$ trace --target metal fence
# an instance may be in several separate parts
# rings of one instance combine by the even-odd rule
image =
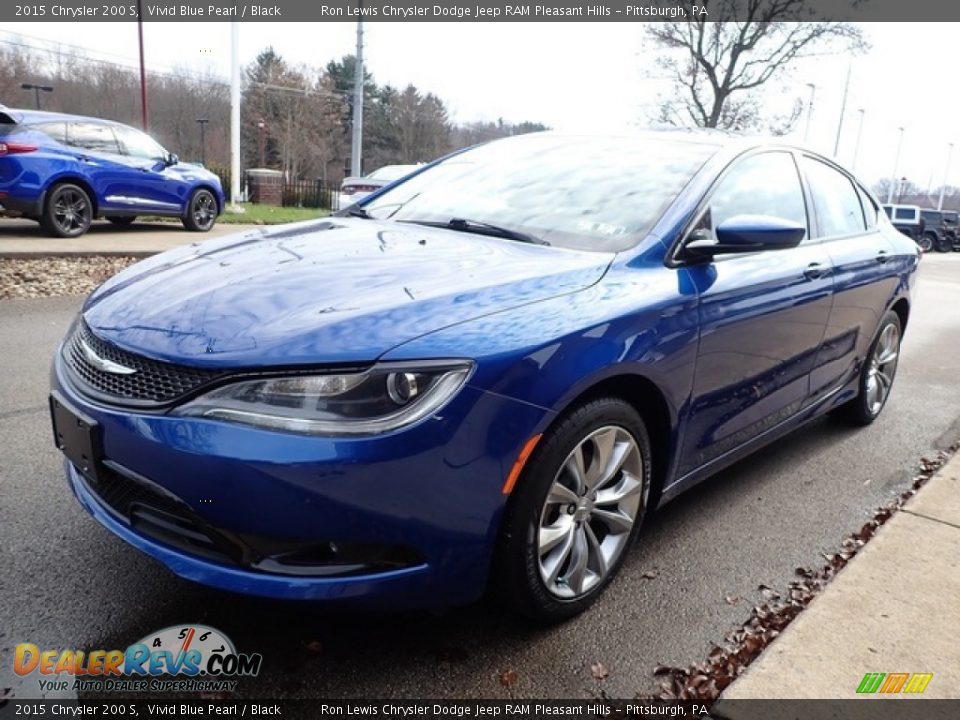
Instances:
[[[319,180],[293,180],[285,179],[283,183],[282,196],[282,205],[286,207],[301,207],[326,209],[332,211],[338,209],[339,195],[339,186],[326,186]],[[230,182],[231,178],[229,169],[214,167],[208,168],[219,177],[228,202],[232,202],[230,195]]]
[[[338,188],[323,185],[320,180],[285,180],[282,195],[282,206],[289,206],[326,209],[331,210],[336,209],[339,192]]]

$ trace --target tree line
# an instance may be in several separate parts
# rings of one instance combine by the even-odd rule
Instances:
[[[291,64],[272,48],[266,48],[244,69],[241,102],[241,163],[244,168],[261,166],[281,170],[293,179],[319,179],[325,184],[337,184],[348,173],[350,161],[355,58],[350,54],[321,67]],[[500,137],[548,129],[540,122],[452,122],[442,98],[409,84],[404,88],[377,84],[370,73],[365,73],[363,167],[367,173],[385,165],[427,162],[456,149]],[[34,96],[19,87],[24,82],[54,86],[54,91],[41,96],[42,109],[114,120],[140,128],[141,118],[139,74],[125,65],[83,57],[70,52],[0,44],[0,103],[9,107],[33,108]],[[230,86],[213,74],[184,70],[167,73],[147,72],[149,133],[169,150],[192,162],[203,158],[207,166],[222,172],[229,167],[230,139]],[[206,119],[203,148],[198,119]]]

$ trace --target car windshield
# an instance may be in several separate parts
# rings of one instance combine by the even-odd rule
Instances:
[[[167,156],[164,148],[146,134],[131,128],[119,126],[115,126],[114,130],[119,138],[127,154],[133,157],[155,160],[163,160]]]
[[[524,233],[555,246],[594,251],[619,251],[633,246],[652,226],[693,175],[717,149],[715,145],[662,135],[592,138],[536,134],[496,141],[448,158],[363,205],[371,217],[411,222],[448,223],[452,218],[486,223]]]

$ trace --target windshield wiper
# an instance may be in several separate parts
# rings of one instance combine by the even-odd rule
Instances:
[[[463,218],[453,218],[448,221],[406,220],[399,221],[433,227],[445,228],[458,231],[495,236],[527,243],[542,245],[549,245],[550,243],[533,235],[482,221]]]
[[[364,219],[372,219],[372,217],[362,206],[350,206],[345,209],[338,211],[333,217],[343,217],[347,216],[356,217]]]

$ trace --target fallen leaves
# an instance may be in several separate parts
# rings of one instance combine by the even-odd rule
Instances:
[[[641,574],[641,578],[648,579],[654,579],[658,577],[659,571],[655,569],[645,571]]]
[[[725,602],[729,605],[735,605],[739,603],[741,599],[739,596],[731,595],[725,595]]]
[[[505,687],[513,687],[518,681],[518,676],[516,672],[510,669],[500,672],[499,679],[500,684]]]
[[[597,662],[591,665],[591,673],[594,679],[602,681],[609,676],[609,672],[605,665],[601,662]]]
[[[933,476],[960,447],[960,441],[933,458],[922,458],[919,471],[908,488],[893,500],[875,511],[870,520],[842,541],[839,552],[824,554],[825,564],[817,569],[799,567],[793,572],[798,579],[789,582],[789,590],[786,596],[761,583],[757,588],[768,601],[752,608],[750,618],[739,628],[727,635],[725,646],[714,646],[709,654],[707,662],[694,664],[686,668],[658,665],[652,670],[655,676],[668,678],[660,686],[660,692],[646,699],[714,701],[761,653],[836,575],[896,512]],[[724,600],[730,605],[740,598],[727,595]]]
[[[60,257],[29,259],[0,259],[0,298],[20,298],[66,296],[85,296],[107,279],[135,262],[139,258],[125,257],[99,257]]]

